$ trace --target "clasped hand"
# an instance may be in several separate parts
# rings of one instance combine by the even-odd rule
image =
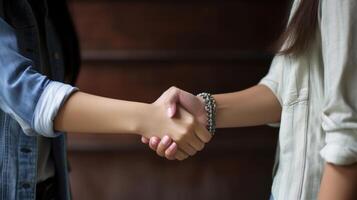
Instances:
[[[196,154],[197,152],[202,150],[207,142],[209,142],[212,136],[206,129],[206,120],[207,122],[206,112],[204,109],[204,104],[202,99],[189,93],[172,86],[171,88],[164,92],[153,104],[154,105],[162,108],[160,111],[166,113],[166,119],[163,119],[161,126],[167,123],[168,127],[164,127],[163,131],[167,131],[164,134],[156,133],[156,135],[146,135],[142,136],[142,142],[149,145],[151,149],[155,151],[159,156],[164,157],[170,160],[183,160]],[[168,124],[166,120],[170,120]]]

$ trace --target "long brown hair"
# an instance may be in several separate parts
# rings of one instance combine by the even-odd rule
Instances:
[[[277,44],[277,53],[285,55],[298,55],[305,51],[314,40],[318,22],[318,14],[319,0],[300,0],[300,3],[294,14],[291,19],[287,27],[280,37]]]

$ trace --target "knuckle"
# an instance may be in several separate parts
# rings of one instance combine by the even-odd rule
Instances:
[[[176,159],[180,161],[184,160],[183,159],[183,156],[176,156]]]
[[[161,150],[157,150],[157,155],[161,156],[162,158],[164,156],[164,152],[160,149]]]
[[[175,86],[171,86],[169,89],[170,92],[174,92],[178,91],[178,88]]]
[[[203,137],[203,142],[206,143],[208,143],[210,141],[208,137],[204,138]]]
[[[199,147],[199,151],[202,151],[203,150],[205,145],[204,144],[200,144]]]
[[[186,125],[185,130],[186,133],[184,134],[190,134],[194,131],[195,127],[193,123],[190,123]]]
[[[190,134],[190,130],[187,128],[181,132],[180,137],[181,135],[181,140],[185,140],[188,134],[189,135]]]
[[[149,144],[150,149],[153,149],[151,150],[156,151],[157,150],[156,147],[151,144]]]
[[[193,125],[195,124],[195,119],[192,115],[188,115],[190,116],[187,116],[187,120],[188,124]]]
[[[189,133],[189,131],[190,133],[189,128],[184,128],[186,129],[182,131],[180,135],[182,139],[186,139],[185,138]]]
[[[179,143],[179,144],[184,140],[185,136],[185,132],[180,132],[176,138],[175,141]]]
[[[165,152],[164,156],[168,159],[171,160],[174,156],[169,153],[170,152],[165,151]]]
[[[174,157],[174,153],[172,152],[165,151],[165,156],[166,158],[170,158]]]
[[[197,151],[193,148],[189,147],[191,148],[187,148],[187,151],[188,155],[192,156],[196,154]]]
[[[207,143],[212,139],[212,135],[209,133],[208,132],[207,137],[204,137],[204,142]]]
[[[167,153],[165,153],[165,157],[170,160],[170,158],[171,160],[173,156]]]

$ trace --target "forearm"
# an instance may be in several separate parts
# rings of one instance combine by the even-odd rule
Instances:
[[[275,123],[279,121],[281,113],[281,106],[279,102],[271,90],[265,86],[261,85],[257,85],[242,91],[231,93],[214,95],[217,104],[216,125],[218,128],[235,127],[239,127],[259,125],[269,123]]]
[[[353,200],[357,199],[357,163],[352,165],[342,166],[338,166],[331,164],[326,163],[321,184],[319,196],[318,200]]]
[[[142,103],[124,101],[101,97],[80,92],[77,92],[72,95],[69,98],[61,108],[55,119],[54,125],[55,130],[59,131],[83,133],[131,133],[133,134],[138,132],[140,123],[142,122],[145,114],[151,112],[151,105]]]
[[[175,141],[181,149],[191,155],[193,155],[204,147],[204,143],[209,141],[211,137],[210,133],[200,124],[195,121],[193,116],[183,109],[179,107],[179,111],[174,118],[167,117],[166,107],[157,103],[159,105],[124,101],[96,96],[80,92],[76,92],[71,96],[61,108],[55,119],[55,129],[61,131],[83,133],[113,133],[117,134],[126,133],[134,134],[137,133],[145,137],[149,137],[156,136],[161,138],[166,134]]]

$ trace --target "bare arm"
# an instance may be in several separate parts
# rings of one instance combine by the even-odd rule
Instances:
[[[154,110],[149,104],[130,102],[101,97],[80,92],[76,92],[70,97],[60,110],[54,121],[55,130],[61,131],[83,133],[122,133],[137,134],[139,131],[139,125],[145,116],[146,113],[152,113]]]
[[[173,140],[177,142],[178,146],[190,155],[195,153],[203,148],[204,142],[208,142],[211,136],[203,126],[195,121],[192,115],[180,108],[175,118],[167,118],[165,107],[159,104],[148,104],[118,100],[92,95],[81,92],[77,92],[73,94],[61,108],[55,119],[54,124],[56,130],[61,131],[84,133],[108,133],[121,134],[125,133],[134,134],[139,134],[148,137],[157,136],[161,138],[165,135],[170,136]]]
[[[357,199],[357,164],[343,166],[339,166],[327,163],[325,167],[321,184],[319,196],[318,200],[353,200]]]
[[[281,105],[272,91],[264,85],[257,85],[242,91],[231,93],[214,95],[217,105],[217,109],[216,124],[218,128],[233,127],[237,127],[259,125],[269,123],[274,123],[280,121],[281,111]],[[176,103],[177,104],[181,105],[197,118],[204,125],[206,121],[206,112],[204,109],[203,100],[187,92],[174,87],[173,87],[166,91],[161,98],[167,99],[164,103],[169,110],[174,111],[168,116],[171,117],[175,112]],[[175,143],[168,142],[166,139],[165,142],[160,142],[160,138],[154,137],[150,138],[150,142],[148,138],[142,137],[142,142],[149,144],[150,148],[157,152],[158,155],[163,156],[169,159],[175,159],[176,149],[174,147]]]
[[[279,102],[273,93],[270,89],[263,85],[257,85],[242,91],[232,93],[213,95],[217,103],[217,113],[216,124],[218,128],[233,127],[238,127],[260,125],[268,123],[274,123],[279,122],[281,114],[281,106]]]

